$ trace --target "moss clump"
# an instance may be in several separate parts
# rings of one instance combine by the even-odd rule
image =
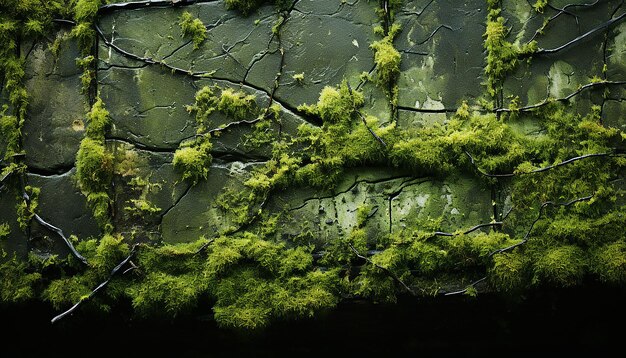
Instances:
[[[256,236],[249,233],[238,239],[218,238],[208,249],[207,264],[204,274],[209,283],[209,290],[216,299],[216,303],[213,308],[216,320],[221,326],[244,329],[257,329],[267,326],[273,319],[284,318],[311,317],[315,312],[333,307],[337,301],[335,293],[336,288],[335,271],[322,272],[312,267],[311,248],[299,247],[285,250],[284,245],[263,240]]]
[[[217,109],[232,118],[238,120],[245,119],[252,111],[256,103],[255,100],[255,96],[246,93],[242,91],[235,91],[229,88],[227,88],[222,90],[219,100],[217,103]]]
[[[20,137],[21,139],[20,126],[17,117],[13,116],[7,116],[3,114],[0,114],[0,138],[2,138],[1,142],[5,147],[0,149],[0,154],[3,154],[3,159],[8,161],[16,154],[20,152]]]
[[[584,253],[579,247],[571,245],[566,245],[546,250],[547,251],[539,253],[540,257],[533,263],[533,278],[532,280],[534,284],[547,283],[563,287],[575,286],[581,282],[586,272],[588,263]]]
[[[7,253],[2,249],[0,257],[3,261],[0,264],[0,302],[7,303],[22,303],[32,299],[36,298],[36,293],[35,286],[39,283],[42,278],[41,272],[27,272],[27,263],[16,258],[16,256],[6,259]]]
[[[374,60],[376,67],[377,78],[380,84],[385,88],[395,83],[400,71],[400,65],[401,57],[399,51],[392,45],[393,38],[387,36],[381,40],[373,42],[370,46],[374,52]]]
[[[105,133],[108,128],[110,124],[110,119],[109,112],[105,109],[104,104],[100,97],[96,101],[87,115],[88,122],[87,124],[86,133],[87,137],[97,141],[104,141],[105,137]]]
[[[207,32],[205,26],[200,19],[194,18],[192,14],[186,11],[179,17],[179,24],[182,30],[184,36],[191,37],[194,44],[194,49],[198,49],[201,44],[206,40],[207,36]]]
[[[87,193],[100,192],[105,192],[111,182],[113,174],[113,155],[107,151],[102,141],[97,140],[87,137],[82,140],[77,154],[76,165],[76,177],[81,190]]]
[[[621,285],[626,283],[626,243],[622,241],[618,241],[598,248],[593,252],[591,270],[600,280],[600,281],[616,285]]]
[[[485,39],[484,46],[487,52],[485,71],[486,78],[487,91],[492,97],[496,97],[500,89],[501,83],[506,75],[515,69],[518,64],[520,58],[530,55],[537,50],[537,45],[534,41],[521,47],[515,45],[506,40],[509,30],[506,26],[504,17],[500,16],[501,11],[497,2],[489,6],[489,10],[486,30],[483,36]]]
[[[256,9],[261,5],[267,1],[265,0],[225,0],[226,8],[233,10],[237,10],[241,12],[245,15],[247,15],[252,11]]]
[[[469,117],[462,111],[445,124],[436,124],[402,133],[390,151],[391,160],[397,166],[410,168],[417,173],[428,173],[443,174],[448,173],[460,165],[469,164],[467,153],[471,153],[482,169],[489,173],[512,172],[516,165],[524,160],[528,154],[528,148],[534,148],[535,142],[526,139],[515,132],[502,120],[491,114],[484,115],[473,114]]]
[[[11,233],[11,229],[8,223],[4,223],[0,224],[0,240],[7,238],[10,234]]]
[[[496,290],[506,292],[515,292],[520,291],[528,286],[530,282],[529,273],[530,272],[529,261],[519,249],[512,252],[493,255],[493,262],[489,268],[488,275],[489,282]]]
[[[16,206],[17,216],[17,220],[21,229],[26,230],[30,224],[32,219],[35,215],[38,207],[38,200],[40,192],[40,188],[29,186],[28,185],[24,187],[24,191],[28,196],[30,200],[20,200]]]
[[[209,169],[212,161],[212,157],[211,153],[212,145],[208,139],[203,137],[200,137],[190,144],[184,145],[177,149],[173,158],[173,165],[182,172],[182,180],[191,180],[194,185],[198,183],[199,181],[208,177]]]

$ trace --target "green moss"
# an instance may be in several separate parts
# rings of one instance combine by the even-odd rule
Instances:
[[[21,229],[26,230],[29,226],[33,217],[35,216],[38,206],[38,199],[40,192],[40,188],[29,186],[25,186],[24,191],[29,197],[29,201],[23,200],[23,199],[19,201],[16,208],[17,214],[17,220]]]
[[[76,159],[76,176],[79,186],[83,192],[91,193],[94,192],[105,192],[111,182],[113,174],[113,155],[107,151],[102,141],[86,137],[81,142]]]
[[[514,70],[517,66],[521,57],[526,57],[534,52],[538,49],[536,42],[532,42],[519,47],[506,40],[510,30],[505,25],[505,18],[500,15],[501,11],[498,4],[489,5],[489,10],[486,30],[483,36],[485,39],[484,46],[487,52],[485,71],[487,90],[492,97],[496,97],[500,90],[500,87],[505,76]]]
[[[256,10],[259,6],[265,2],[265,0],[225,0],[225,2],[227,9],[236,10],[240,11],[245,15],[247,15],[254,10]]]
[[[252,113],[253,109],[256,104],[254,95],[250,95],[242,91],[235,91],[229,88],[227,88],[222,90],[219,100],[217,103],[217,109],[232,118],[238,120],[245,119],[248,115]]]
[[[200,137],[189,144],[183,145],[174,153],[173,162],[172,162],[175,167],[182,172],[182,180],[190,180],[194,185],[208,177],[209,169],[212,161],[212,157],[211,153],[212,145],[208,139],[204,137]]]
[[[537,0],[533,5],[533,9],[539,13],[543,13],[548,4],[548,0]]]
[[[529,261],[519,249],[512,252],[494,255],[492,260],[493,262],[489,268],[488,275],[489,282],[496,290],[506,292],[516,292],[525,288],[530,284],[529,271]]]
[[[105,109],[104,104],[100,97],[96,101],[87,115],[88,121],[86,131],[86,136],[96,141],[104,141],[105,133],[111,122],[109,112]]]
[[[27,272],[27,263],[16,258],[16,255],[8,259],[4,258],[8,255],[2,249],[1,254],[2,261],[0,264],[0,302],[9,303],[22,303],[36,298],[36,293],[35,286],[42,278],[41,274],[37,272]]]
[[[51,303],[52,307],[56,310],[66,309],[79,302],[88,298],[92,289],[84,283],[81,276],[73,276],[67,278],[57,279],[53,280],[43,292],[42,297],[45,300]]]
[[[194,18],[192,14],[186,11],[185,10],[179,19],[179,24],[181,27],[184,36],[191,37],[194,44],[194,49],[198,49],[201,44],[206,40],[207,36],[207,32],[205,26],[200,19]]]
[[[202,280],[200,276],[194,274],[178,275],[172,275],[161,272],[148,272],[144,279],[137,285],[130,288],[128,292],[132,300],[132,305],[136,312],[142,317],[162,317],[173,318],[194,308],[197,307],[199,297],[206,289],[206,283]]]
[[[540,253],[538,259],[533,264],[533,278],[532,280],[534,284],[541,284],[546,283],[558,286],[565,287],[575,286],[581,282],[587,270],[587,260],[584,253],[579,247],[570,245],[563,246],[552,248]]]
[[[83,93],[88,93],[89,90],[96,76],[96,72],[93,68],[95,62],[95,58],[92,54],[81,58],[76,59],[76,63],[79,67],[83,69],[83,72],[80,77],[82,85],[82,89]],[[96,99],[101,102],[100,98]]]
[[[7,238],[10,235],[11,231],[10,227],[8,223],[4,223],[0,224],[0,240]]]
[[[302,85],[304,83],[304,79],[305,79],[304,73],[298,73],[293,75],[292,74],[292,78],[298,85]]]
[[[5,148],[0,148],[0,153],[4,154],[3,157],[7,161],[11,159],[12,156],[20,152],[20,141],[21,137],[19,121],[15,116],[7,116],[1,113],[0,118],[0,136],[2,139],[1,143],[5,145]]]
[[[373,42],[370,46],[374,52],[374,60],[376,67],[377,78],[384,88],[392,84],[394,84],[400,72],[400,66],[401,56],[397,49],[394,47],[392,42],[393,38],[389,36],[381,40]]]
[[[590,269],[601,281],[615,285],[623,285],[626,281],[626,243],[623,241],[618,241],[616,242],[604,245],[595,250],[592,257]]]

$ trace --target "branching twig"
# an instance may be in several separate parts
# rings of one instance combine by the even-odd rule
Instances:
[[[35,214],[34,217],[37,222],[41,225],[52,231],[53,231],[61,237],[74,256],[81,262],[86,265],[88,265],[87,259],[80,254],[69,240],[64,234],[61,229],[45,221],[37,214]]]
[[[540,49],[533,54],[535,55],[552,54],[558,52],[567,48],[583,40],[597,32],[605,28],[607,28],[616,23],[626,18],[626,12],[616,18],[610,20],[593,29],[558,47],[550,49]]]
[[[599,86],[626,85],[626,81],[601,81],[597,82],[592,82],[584,85],[580,87],[575,91],[571,93],[565,97],[556,99],[548,98],[544,99],[542,102],[531,105],[525,106],[517,109],[505,108],[501,108],[495,109],[495,113],[510,112],[527,112],[547,105],[554,102],[567,102],[573,97],[588,89]]]
[[[105,287],[111,280],[118,271],[129,262],[136,253],[139,244],[135,244],[132,248],[128,256],[123,260],[119,264],[113,268],[107,279],[99,285],[87,296],[83,298],[70,308],[66,311],[54,317],[51,321],[52,324],[56,322],[75,311],[82,303],[88,300],[93,297],[96,293]]]
[[[360,254],[353,245],[349,243],[348,245],[358,258],[362,259],[376,267],[384,272],[388,275],[398,283],[408,292],[413,296],[417,296],[415,292],[407,285],[394,273],[390,270],[373,262],[372,260],[367,257]]]
[[[578,24],[578,17],[567,10],[570,7],[590,7],[594,6],[599,3],[599,0],[594,1],[596,2],[585,4],[568,4],[561,8],[557,8],[550,4],[548,4],[549,7],[558,12],[547,20],[534,34],[528,42],[529,43],[536,39],[536,38],[546,27],[550,23],[555,20],[562,15],[566,14],[570,15],[574,17],[577,24]]]
[[[461,235],[466,235],[481,228],[485,227],[500,226],[504,224],[501,222],[493,222],[491,223],[485,223],[477,225],[461,233],[452,233],[442,232],[438,231],[433,233],[433,236],[440,236],[451,237]]]
[[[444,296],[449,296],[454,295],[465,294],[468,290],[469,287],[474,287],[488,278],[486,277],[482,277],[482,278],[475,281],[471,283],[464,289],[445,293]]]
[[[88,265],[87,260],[77,251],[73,245],[64,234],[61,229],[47,222],[41,218],[38,214],[34,214],[34,218],[39,224],[56,233],[61,237],[74,256],[81,262],[86,265]],[[23,189],[22,194],[23,199],[29,206],[31,200],[29,195]]]
[[[546,171],[577,161],[584,159],[596,157],[616,156],[620,154],[610,153],[593,153],[571,158],[556,164],[551,165],[533,170],[528,172],[511,173],[501,174],[490,174],[485,172],[479,168],[471,154],[469,152],[465,151],[466,154],[470,159],[471,164],[473,164],[477,171],[484,176],[497,178],[504,177],[512,177],[518,175],[522,175],[533,174],[542,172]]]
[[[576,203],[589,200],[593,198],[595,194],[593,194],[588,196],[572,200],[568,202],[562,203],[556,203],[551,201],[545,202],[540,206],[539,212],[537,217],[531,224],[525,235],[521,241],[517,243],[501,249],[496,250],[490,253],[487,257],[492,257],[493,255],[509,251],[515,248],[524,244],[528,241],[530,235],[536,223],[542,218],[544,209],[548,206],[561,206],[566,207]]]

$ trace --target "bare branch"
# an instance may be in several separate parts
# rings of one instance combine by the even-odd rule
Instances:
[[[544,210],[547,206],[561,206],[566,207],[574,204],[578,202],[587,201],[593,198],[595,194],[575,199],[568,202],[562,203],[556,203],[551,201],[545,202],[540,206],[539,212],[537,217],[531,224],[524,237],[521,241],[517,243],[501,249],[496,250],[490,253],[488,257],[492,257],[493,255],[509,251],[519,246],[523,245],[527,242],[535,224],[542,218]]]
[[[525,175],[538,173],[546,171],[568,164],[584,159],[596,157],[605,157],[618,156],[621,154],[611,153],[593,153],[571,158],[559,163],[540,168],[527,172],[512,173],[500,174],[490,174],[483,171],[479,168],[474,159],[469,152],[465,151],[466,154],[470,159],[471,164],[473,164],[477,171],[484,176],[497,178],[504,177],[512,177],[518,175]]]
[[[583,40],[597,32],[603,29],[607,28],[616,23],[626,18],[626,12],[616,18],[610,20],[593,29],[558,47],[551,49],[540,49],[534,53],[534,55],[551,54],[558,52],[567,48]]]
[[[132,248],[128,256],[112,269],[107,279],[96,287],[89,295],[79,301],[69,309],[62,313],[54,317],[51,321],[51,323],[54,323],[65,317],[70,314],[74,311],[84,302],[92,298],[95,294],[106,286],[122,267],[126,265],[132,258],[136,253],[139,244],[135,244]]]
[[[353,245],[349,243],[348,245],[358,258],[362,259],[376,267],[384,272],[398,283],[408,292],[413,296],[417,296],[415,292],[407,285],[394,273],[390,270],[373,262],[372,260],[367,257],[360,254]]]

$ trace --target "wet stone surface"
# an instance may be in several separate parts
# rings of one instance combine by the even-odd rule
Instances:
[[[227,190],[244,192],[246,179],[272,157],[271,144],[253,148],[248,142],[254,128],[216,111],[210,118],[213,162],[207,179],[192,186],[171,163],[178,145],[194,138],[197,128],[194,116],[186,107],[194,103],[196,91],[208,85],[239,90],[255,96],[255,103],[246,120],[253,120],[273,103],[278,109],[280,122],[272,122],[268,131],[294,137],[300,125],[320,125],[298,109],[299,105],[317,103],[321,89],[347,81],[352,88],[362,90],[365,98],[363,113],[377,117],[381,126],[396,121],[401,130],[444,124],[465,100],[471,104],[486,98],[484,37],[487,8],[484,0],[405,0],[394,16],[402,29],[392,44],[401,53],[397,113],[393,113],[390,99],[376,82],[374,54],[369,44],[382,38],[373,31],[381,22],[379,1],[298,0],[282,12],[267,4],[247,15],[226,9],[223,1],[211,1],[182,6],[164,6],[103,12],[96,25],[101,33],[97,46],[97,90],[111,116],[112,126],[106,132],[106,147],[115,157],[115,175],[110,190],[115,230],[140,241],[187,242],[237,229],[236,215],[220,207],[220,198]],[[280,214],[276,234],[280,240],[307,240],[321,251],[330,241],[345,237],[356,227],[357,210],[368,208],[364,227],[369,239],[400,233],[427,219],[442,218],[441,231],[453,232],[492,221],[493,200],[506,209],[510,202],[507,187],[494,194],[474,174],[466,171],[442,178],[432,178],[390,168],[349,168],[333,191],[300,186],[274,192],[262,205],[267,215]],[[80,69],[75,61],[80,55],[75,40],[64,40],[56,54],[52,54],[48,40],[21,48],[26,61],[26,86],[31,99],[23,132],[29,185],[41,187],[39,214],[68,234],[84,239],[101,234],[74,180],[76,152],[86,127],[87,96],[81,93]],[[626,24],[618,23],[554,54],[536,55],[505,78],[503,86],[504,105],[517,96],[522,106],[571,95],[595,76],[610,81],[623,81],[626,68]],[[536,13],[529,2],[506,0],[501,3],[510,41],[518,46],[535,39],[541,49],[555,49],[607,23],[614,15],[618,2],[552,1],[543,14]],[[611,86],[603,99],[602,91],[584,91],[570,100],[582,115],[594,105],[601,105],[603,123],[625,130],[626,92],[620,86]],[[6,188],[0,191],[0,223],[9,222],[15,239],[2,245],[25,254],[28,240],[17,226],[14,208],[19,194]],[[178,21],[185,11],[205,24],[207,38],[196,47],[189,36],[184,36]],[[66,252],[50,231],[33,223],[31,228],[37,250]],[[523,115],[509,126],[526,137],[543,135],[535,118]],[[372,75],[373,81],[362,82],[362,73]],[[59,30],[50,40],[65,35],[67,30]],[[558,8],[577,3],[561,14]],[[537,32],[548,19],[545,34]],[[0,104],[6,103],[6,95],[0,91]],[[253,203],[250,212],[255,212],[259,203]]]

